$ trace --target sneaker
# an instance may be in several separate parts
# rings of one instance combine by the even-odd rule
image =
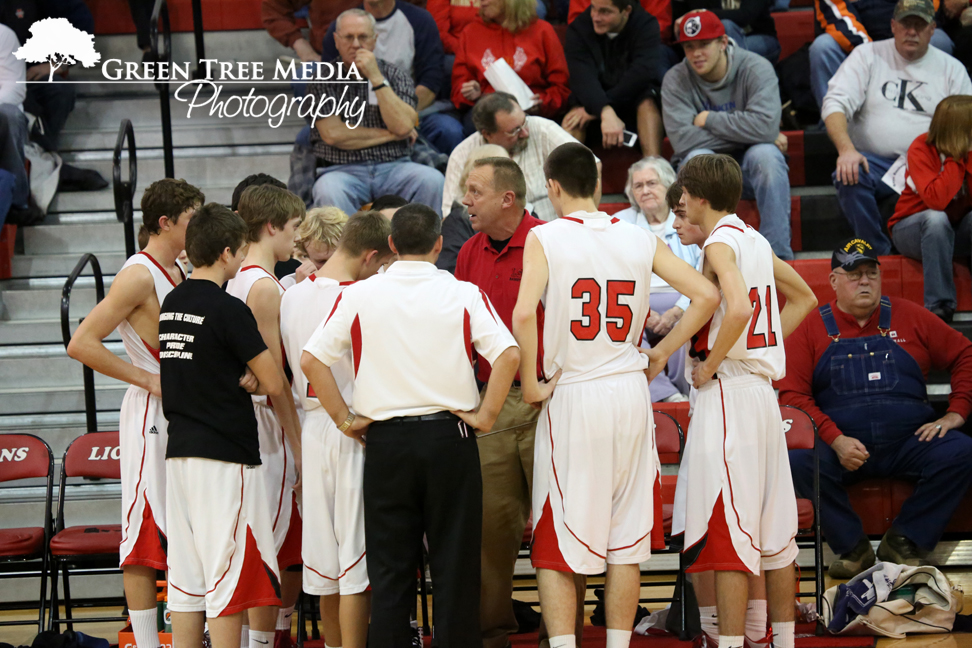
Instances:
[[[274,648],[292,648],[293,644],[291,634],[291,632],[287,630],[276,630],[275,633],[274,644]]]
[[[928,561],[924,559],[923,554],[911,540],[890,528],[882,539],[877,552],[877,556],[881,561],[888,562],[916,567],[930,565]]]
[[[856,547],[850,552],[843,554],[832,562],[828,570],[828,575],[835,579],[849,579],[870,568],[875,564],[875,554],[867,538],[861,539]]]
[[[937,306],[929,309],[931,313],[938,317],[948,324],[952,323],[954,316],[954,309],[947,306]]]
[[[424,648],[423,638],[423,634],[421,626],[416,626],[411,628],[412,636],[412,642],[411,644],[413,648]]]

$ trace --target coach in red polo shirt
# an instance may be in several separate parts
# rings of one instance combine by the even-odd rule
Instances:
[[[484,648],[503,648],[508,645],[508,635],[517,631],[518,625],[512,609],[512,582],[514,566],[531,506],[534,437],[539,411],[523,402],[518,375],[491,432],[478,437],[483,486],[483,523],[481,601],[481,624]],[[509,158],[478,159],[469,174],[463,203],[468,209],[471,225],[477,233],[463,245],[458,255],[455,278],[476,284],[489,298],[503,322],[510,328],[523,270],[523,250],[528,230],[544,223],[525,212],[526,182],[520,167]],[[478,379],[486,383],[490,374],[490,365],[479,357]]]

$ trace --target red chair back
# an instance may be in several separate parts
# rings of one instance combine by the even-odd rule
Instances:
[[[34,435],[24,434],[0,434],[0,482],[4,482],[29,478],[49,477],[53,464],[53,455],[48,445],[42,440]]]
[[[671,415],[655,410],[653,414],[655,427],[655,439],[657,451],[662,464],[678,464],[683,446],[681,428],[678,423]]]
[[[815,435],[816,427],[811,417],[804,410],[791,406],[781,404],[780,409],[788,450],[807,449],[813,449],[815,444]]]
[[[67,477],[87,477],[113,479],[120,479],[120,455],[119,434],[116,430],[108,432],[92,432],[81,435],[72,442],[65,454],[64,461],[64,472]]]

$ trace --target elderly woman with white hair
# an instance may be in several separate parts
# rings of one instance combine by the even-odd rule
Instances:
[[[667,189],[676,181],[675,171],[665,159],[657,156],[648,156],[633,164],[629,169],[625,192],[632,206],[615,214],[617,218],[640,226],[653,232],[680,258],[693,267],[697,267],[700,253],[699,247],[682,245],[673,225],[675,214],[669,210],[666,200]],[[689,302],[688,298],[681,295],[657,275],[652,275],[650,298],[651,314],[648,320],[643,340],[644,347],[667,334],[681,317]],[[652,401],[673,402],[685,400],[689,387],[684,376],[684,353],[676,353],[670,359],[666,371],[661,373],[650,385]]]

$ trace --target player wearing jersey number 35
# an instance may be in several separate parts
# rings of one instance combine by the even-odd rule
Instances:
[[[715,311],[719,299],[715,287],[667,248],[653,233],[597,211],[594,197],[601,191],[595,158],[585,146],[575,143],[561,145],[548,156],[544,168],[550,200],[560,218],[530,231],[526,239],[521,287],[513,315],[514,334],[521,348],[520,376],[524,401],[543,406],[535,440],[533,506],[535,526],[531,559],[537,571],[541,605],[552,648],[576,646],[574,574],[599,574],[607,569],[606,596],[607,648],[625,648],[630,640],[639,591],[639,564],[650,556],[652,530],[661,531],[661,512],[652,502],[660,468],[655,447],[648,381],[664,369],[668,357],[683,345]],[[649,289],[653,271],[692,301],[681,320],[655,348],[641,354],[638,345],[649,311]],[[544,385],[537,380],[537,306],[544,296],[543,363]]]

